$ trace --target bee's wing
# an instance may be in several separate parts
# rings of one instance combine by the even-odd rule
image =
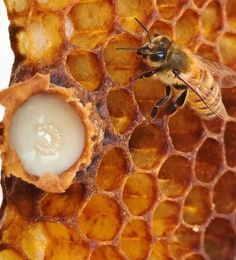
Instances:
[[[195,55],[197,58],[199,62],[201,67],[206,69],[209,70],[209,71],[217,83],[220,88],[230,88],[236,86],[236,71],[235,71],[223,64],[207,59],[197,55]]]
[[[190,75],[184,73],[180,73],[178,76],[179,79],[194,92],[211,111],[219,117],[224,120],[227,120],[228,116],[223,103],[221,100],[221,103],[220,108],[216,108],[216,107],[212,105],[212,98],[214,98],[206,87],[205,88],[203,83],[203,85],[200,84],[202,83],[196,80]],[[215,86],[213,87],[219,88],[218,83],[217,81],[214,82]]]

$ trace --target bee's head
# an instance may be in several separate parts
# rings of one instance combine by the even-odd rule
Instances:
[[[147,34],[149,42],[142,47],[137,49],[135,48],[117,48],[117,50],[136,50],[137,55],[142,56],[149,65],[156,67],[162,63],[165,59],[167,55],[169,49],[172,43],[172,41],[166,36],[162,35],[158,35],[154,38],[152,40],[149,32],[145,26],[136,18],[135,19],[137,22],[144,30]]]
[[[154,63],[163,62],[165,59],[167,55],[167,53],[171,45],[172,41],[167,37],[163,35],[158,35],[147,44],[140,48],[136,51],[137,55],[141,56],[148,61],[152,63]]]

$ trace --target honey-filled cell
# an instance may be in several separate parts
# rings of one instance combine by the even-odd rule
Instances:
[[[152,0],[138,0],[140,1],[133,0],[129,0],[128,2],[124,0],[118,0],[118,14],[122,25],[126,30],[130,32],[134,32],[138,30],[143,30],[134,18],[136,17],[137,18],[145,25],[148,20],[150,15],[151,15],[152,10],[153,2]]]
[[[150,235],[147,224],[143,221],[139,220],[134,220],[132,221],[127,223],[121,235],[121,247],[124,252],[129,259],[145,259],[148,255],[150,248],[151,235]]]
[[[234,11],[236,7],[236,2],[233,0],[228,0],[226,4],[227,20],[228,23],[232,29],[236,29],[236,15]]]
[[[215,185],[213,195],[213,199],[215,206],[216,211],[219,213],[225,214],[229,214],[235,210],[236,206],[236,195],[235,191],[236,189],[236,176],[235,172],[227,171],[220,177]]]
[[[107,105],[111,121],[116,131],[122,134],[129,130],[129,128],[132,124],[133,121],[135,117],[135,105],[131,95],[125,90],[123,89],[114,89],[109,92],[107,98]]]
[[[69,17],[74,28],[73,35],[70,37],[73,44],[75,44],[82,48],[87,49],[92,49],[100,44],[104,44],[109,38],[109,36],[114,28],[114,18],[115,8],[111,0],[104,0],[102,1],[80,1],[72,7],[69,13]],[[100,14],[95,16],[94,13]]]
[[[226,161],[228,165],[232,167],[236,165],[236,159],[235,155],[236,149],[236,124],[233,122],[228,122],[225,129],[224,136],[225,151]]]
[[[204,124],[210,132],[218,134],[222,131],[223,127],[223,122],[224,124],[223,120],[218,117],[215,118],[211,120],[204,120],[203,124],[204,122]]]
[[[203,5],[207,2],[204,0],[194,0],[195,5],[199,8],[203,7]]]
[[[91,52],[82,51],[77,51],[68,55],[66,63],[69,72],[75,80],[79,82],[84,88],[90,91],[93,91],[99,89],[101,83],[103,78],[103,71],[101,67],[101,65],[98,58],[95,54]]]
[[[221,7],[220,3],[216,1],[212,1],[204,8],[203,13],[201,17],[201,21],[204,35],[207,39],[212,41],[212,40],[216,39],[218,31],[220,30],[223,24],[222,23],[222,14]]]
[[[190,9],[187,9],[179,19],[177,22],[175,27],[176,41],[181,44],[192,48],[194,49],[199,32],[198,21],[199,18],[198,13]]]
[[[118,189],[121,185],[123,181],[126,174],[128,174],[128,167],[127,162],[125,158],[125,154],[123,150],[119,148],[113,148],[105,154],[99,166],[97,174],[96,181],[98,188],[101,189],[109,191],[109,190]]]
[[[192,175],[190,163],[187,159],[181,156],[175,155],[173,155],[168,158],[164,163],[161,168],[158,174],[159,186],[160,191],[161,191],[165,196],[173,198],[181,196],[186,190],[188,187],[191,181]]]
[[[159,203],[158,204],[154,212],[152,225],[152,229],[155,236],[160,237],[165,237],[170,236],[176,227],[177,227],[180,215],[180,211],[181,209],[179,204],[175,202],[167,200],[166,200]]]
[[[21,260],[25,259],[23,258],[13,250],[9,249],[4,249],[6,250],[2,250],[0,253],[0,259],[5,260]]]
[[[64,217],[77,216],[78,213],[83,201],[84,195],[84,187],[80,184],[72,184],[66,191],[65,193],[59,194],[47,194],[40,200],[40,204],[39,205],[43,215],[45,216],[62,218]]]
[[[22,15],[27,15],[29,11],[30,7],[30,1],[28,0],[19,0],[21,1],[13,0],[6,0],[5,2],[7,9],[9,13],[9,14]]]
[[[113,239],[117,233],[121,225],[121,218],[120,213],[121,215],[120,209],[116,201],[108,196],[102,195],[95,195],[91,197],[86,206],[78,217],[78,222],[82,233],[87,237],[91,239],[99,240],[104,241]]]
[[[141,215],[143,214],[150,209],[156,199],[157,195],[155,181],[154,177],[150,175],[143,173],[134,173],[128,178],[124,187],[123,196],[123,200],[130,212],[135,215]]]
[[[185,225],[180,225],[175,231],[170,240],[170,248],[172,253],[174,257],[178,259],[191,253],[199,249],[200,247],[200,232],[196,231],[189,227],[183,226]]]
[[[124,260],[124,258],[119,252],[117,248],[113,246],[102,246],[98,247],[93,251],[90,259],[92,260],[105,259],[109,259]]]
[[[210,182],[215,179],[215,178],[219,172],[223,162],[223,148],[219,142],[213,139],[207,138],[204,142],[200,148],[197,153],[195,167],[195,174],[197,178],[198,179],[203,182]]]
[[[228,32],[224,34],[219,38],[219,50],[223,60],[225,64],[226,64],[229,66],[235,66],[236,52],[236,34]]]
[[[142,169],[152,169],[158,166],[158,164],[162,161],[165,156],[167,147],[165,141],[164,143],[164,138],[163,133],[158,127],[153,124],[148,125],[140,125],[134,130],[132,134],[129,142],[129,146],[133,161],[136,166]]]
[[[161,239],[162,240],[157,240],[153,245],[150,258],[152,260],[166,260],[164,259],[172,260],[171,253],[169,246],[169,244],[167,240]]]
[[[164,19],[169,20],[179,13],[184,5],[185,4],[189,1],[187,0],[156,0],[156,5],[159,12]]]
[[[169,126],[170,136],[172,140],[174,146],[177,150],[185,152],[189,152],[193,150],[194,150],[199,143],[204,133],[204,129],[203,128],[202,123],[199,117],[195,115],[193,111],[191,111],[186,108],[180,110],[178,110],[176,114],[169,118]]]
[[[209,224],[205,231],[204,240],[204,248],[206,252],[211,259],[234,259],[236,246],[236,237],[235,232],[231,224],[228,220],[220,218],[214,218]]]
[[[203,187],[199,186],[194,186],[190,191],[185,200],[183,208],[183,220],[187,223],[193,225],[200,225],[206,222],[209,217],[210,217],[211,211],[211,203],[210,194],[209,190]]]
[[[62,19],[53,13],[47,13],[39,12],[30,18],[26,26],[25,24],[22,30],[15,31],[18,33],[15,40],[15,46],[24,59],[26,58],[29,62],[38,62],[44,60],[45,63],[50,61],[55,62],[59,54],[63,44],[64,38],[62,27]]]
[[[134,89],[135,97],[138,104],[141,112],[146,118],[150,119],[151,117],[151,112],[156,102],[160,99],[165,95],[165,85],[157,79],[151,78],[145,78],[147,79],[138,80],[136,81]]]
[[[227,112],[230,116],[235,117],[236,117],[236,85],[235,83],[235,87],[228,89],[222,89],[222,99],[225,106]]]
[[[47,9],[45,10],[55,11],[65,8],[69,3],[72,0],[55,0],[57,1],[53,0],[38,0],[36,1],[38,5],[42,8]]]
[[[134,76],[138,67],[140,63],[140,59],[137,56],[134,51],[130,51],[120,50],[116,48],[138,48],[140,45],[140,41],[136,38],[130,34],[122,33],[123,34],[114,35],[110,40],[106,46],[104,53],[104,57],[107,70],[112,80],[116,83],[122,85],[127,84],[132,76]]]
[[[186,258],[184,259],[186,260],[205,260],[205,259],[202,255],[198,254],[194,254]]]
[[[171,26],[167,23],[160,20],[156,20],[152,25],[152,27],[150,29],[150,34],[152,37],[156,37],[155,36],[160,34],[168,36],[171,38],[173,38],[173,31]]]
[[[217,61],[218,63],[219,59],[218,54],[216,49],[212,46],[207,44],[203,44],[198,47],[197,54],[198,54],[204,58],[209,59],[213,61]]]

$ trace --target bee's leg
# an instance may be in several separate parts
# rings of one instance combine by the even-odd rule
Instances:
[[[188,92],[188,89],[185,89],[180,95],[167,106],[166,110],[166,114],[169,115],[173,114],[178,108],[184,105]]]
[[[153,69],[154,70],[144,72],[136,77],[135,79],[141,79],[148,78],[152,76],[159,71],[159,68],[157,68]]]
[[[171,92],[171,88],[168,84],[166,87],[166,93],[164,97],[157,101],[155,105],[152,110],[151,115],[151,116],[153,119],[156,115],[160,106],[161,106],[169,99]]]
[[[173,72],[176,77],[179,77],[180,73],[180,71],[175,69],[174,68]]]

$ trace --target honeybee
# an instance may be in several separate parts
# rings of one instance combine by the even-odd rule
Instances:
[[[157,101],[151,112],[151,117],[153,118],[157,115],[159,108],[167,102],[171,95],[171,91],[174,90],[176,96],[168,105],[165,111],[167,115],[173,114],[177,109],[182,107],[187,103],[199,115],[204,119],[211,119],[217,116],[224,120],[227,120],[227,113],[224,105],[222,101],[221,88],[227,88],[236,86],[236,72],[224,65],[204,58],[194,54],[188,49],[181,46],[175,43],[168,37],[164,35],[156,35],[155,38],[151,39],[149,32],[141,22],[136,17],[135,19],[146,32],[149,40],[144,46],[137,49],[127,48],[118,48],[116,49],[129,50],[136,50],[136,54],[142,57],[144,62],[152,69],[150,71],[146,71],[137,77],[137,79],[150,77],[154,75],[164,83],[166,84],[166,93],[164,97]]]

